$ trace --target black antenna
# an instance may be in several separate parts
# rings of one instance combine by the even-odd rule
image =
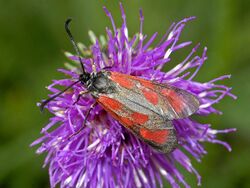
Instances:
[[[43,111],[46,104],[47,104],[51,101],[53,100],[60,95],[69,89],[73,86],[81,81],[82,80],[78,80],[76,81],[63,90],[53,96],[42,102],[40,106],[40,110]]]
[[[68,18],[65,23],[65,29],[67,33],[74,48],[76,52],[80,62],[83,74],[86,74],[86,72],[82,61],[80,55],[80,51],[77,45],[76,44],[76,43],[73,37],[69,28],[69,23],[73,20],[70,18]]]
[[[68,18],[65,23],[65,29],[76,52],[80,62],[82,70],[82,74],[81,75],[86,77],[87,75],[88,77],[88,73],[86,73],[83,63],[80,56],[80,51],[76,44],[72,35],[69,28],[69,23],[70,23],[72,19],[70,18]],[[62,94],[76,84],[82,81],[80,76],[79,80],[78,80],[74,82],[63,90],[51,97],[42,102],[40,106],[40,110],[43,111],[46,104],[47,104],[51,101],[55,99],[57,97]]]

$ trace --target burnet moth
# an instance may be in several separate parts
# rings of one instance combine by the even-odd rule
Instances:
[[[51,101],[66,91],[74,85],[80,83],[87,89],[79,94],[75,104],[79,100],[82,95],[89,93],[96,99],[96,102],[91,106],[86,115],[82,127],[68,138],[70,138],[79,133],[84,127],[90,112],[97,103],[112,116],[116,120],[132,133],[158,151],[165,153],[171,152],[177,145],[176,131],[172,123],[172,120],[185,118],[188,117],[197,111],[199,107],[199,101],[194,95],[186,91],[167,84],[162,84],[147,80],[134,76],[123,74],[118,72],[108,71],[104,69],[98,72],[93,64],[93,72],[90,73],[86,72],[82,61],[80,57],[80,51],[75,42],[69,28],[69,24],[72,19],[67,19],[65,23],[65,29],[78,56],[82,71],[83,72],[79,75],[79,79],[63,90],[50,98],[42,102],[40,106],[41,110]]]

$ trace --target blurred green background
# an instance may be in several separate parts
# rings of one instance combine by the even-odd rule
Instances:
[[[29,148],[29,144],[36,138],[40,136],[39,131],[48,121],[49,113],[41,114],[35,103],[48,95],[45,87],[53,79],[61,78],[63,76],[56,72],[56,68],[62,67],[66,59],[63,54],[63,50],[74,51],[64,31],[64,20],[70,16],[74,18],[72,29],[76,39],[86,44],[90,44],[88,37],[88,30],[92,29],[98,35],[104,33],[106,26],[111,26],[102,9],[103,4],[112,12],[118,26],[121,22],[118,1],[105,1],[67,0],[63,1],[55,0],[28,0],[24,1],[12,0],[0,0],[0,105],[0,187],[13,188],[49,187],[47,169],[42,168],[44,155],[39,156],[35,154],[35,148]],[[212,115],[202,120],[205,122],[211,122],[216,129],[236,127],[239,131],[226,135],[219,135],[220,139],[228,141],[234,149],[231,153],[221,146],[212,144],[204,144],[209,153],[200,164],[193,160],[194,165],[202,176],[202,187],[228,188],[241,187],[250,187],[250,152],[249,148],[250,140],[250,106],[250,0],[194,0],[190,1],[182,0],[149,0],[145,1],[139,0],[122,1],[126,12],[130,34],[137,32],[139,28],[139,21],[138,12],[139,8],[143,8],[145,19],[143,32],[149,35],[157,30],[161,36],[172,22],[192,15],[197,16],[196,20],[188,24],[182,36],[181,40],[191,40],[195,43],[200,41],[202,46],[208,46],[208,59],[196,80],[205,81],[224,74],[232,74],[232,79],[224,83],[233,87],[233,93],[238,96],[237,102],[227,97],[216,107],[224,112],[223,116]],[[196,181],[195,176],[184,172],[185,176],[192,187],[196,187]],[[184,57],[190,48],[180,51],[177,56]]]

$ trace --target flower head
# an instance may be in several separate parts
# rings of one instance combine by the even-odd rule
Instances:
[[[87,112],[90,107],[95,101],[91,95],[84,95],[78,102],[74,103],[81,91],[85,90],[83,84],[79,83],[73,86],[71,90],[67,91],[50,102],[46,107],[53,115],[48,123],[41,131],[42,136],[31,145],[41,144],[36,153],[47,153],[44,165],[49,165],[50,185],[54,188],[58,183],[62,187],[147,187],[163,187],[162,178],[166,179],[172,187],[179,187],[181,184],[188,188],[189,186],[175,165],[179,164],[189,172],[195,174],[200,185],[201,177],[192,165],[190,157],[200,161],[202,156],[207,153],[202,144],[206,142],[223,144],[230,151],[230,147],[227,143],[217,140],[217,134],[235,131],[235,129],[215,130],[208,124],[201,124],[190,117],[173,121],[177,134],[179,145],[177,149],[167,155],[156,151],[130,133],[107,113],[103,108],[98,105],[91,111],[86,124],[82,131],[71,139],[67,138],[81,128]],[[110,18],[113,29],[106,28],[106,37],[102,36],[98,38],[90,31],[92,45],[88,48],[81,44],[79,46],[86,71],[91,72],[93,62],[99,71],[108,66],[111,71],[115,71],[162,83],[167,83],[192,93],[200,100],[199,110],[195,113],[199,116],[206,116],[212,113],[222,114],[212,105],[217,103],[226,95],[236,98],[230,91],[232,89],[222,85],[216,84],[216,82],[230,77],[230,75],[221,76],[205,83],[201,83],[193,80],[207,58],[205,47],[201,56],[195,55],[199,44],[194,47],[184,60],[165,73],[161,69],[171,63],[171,54],[191,44],[191,42],[179,42],[179,38],[187,22],[192,21],[194,17],[186,18],[177,23],[172,24],[170,28],[157,45],[151,46],[158,33],[148,38],[142,32],[144,16],[140,10],[140,28],[139,33],[129,37],[124,10],[121,5],[121,10],[123,22],[121,28],[117,28],[110,12],[104,7],[105,14]],[[52,96],[60,91],[56,86],[70,86],[79,76],[80,68],[77,56],[65,53],[73,63],[67,65],[68,69],[58,69],[69,77],[54,81],[48,88]]]

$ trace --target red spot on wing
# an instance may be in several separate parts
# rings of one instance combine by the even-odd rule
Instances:
[[[183,107],[183,98],[174,91],[175,90],[169,89],[163,89],[161,92],[162,95],[166,96],[171,105],[177,113],[180,113],[182,111]]]
[[[119,121],[119,117],[120,118],[116,112],[121,109],[122,109],[122,104],[119,102],[111,98],[104,96],[100,96],[97,100],[98,103],[103,107],[105,111],[109,113],[113,118]]]
[[[110,79],[117,83],[121,86],[128,89],[132,89],[134,86],[134,82],[128,78],[131,78],[129,77],[131,76],[115,72],[111,72],[111,76]]]
[[[134,123],[136,124],[140,124],[141,125],[147,122],[149,118],[147,117],[149,116],[141,113],[135,112],[134,113],[133,112],[131,116],[132,118]]]
[[[120,116],[118,113],[123,110],[123,104],[122,104],[118,101],[114,99],[104,96],[100,96],[97,100],[97,101],[104,109],[106,111],[115,119],[125,126],[128,127],[133,126],[134,124],[133,120],[130,120],[132,119],[125,116]]]
[[[154,88],[155,90],[155,86],[153,82],[151,81],[140,78],[139,78],[135,76],[128,75],[116,72],[111,72],[111,77],[109,78],[123,87],[128,88],[126,89],[131,89],[133,88],[135,84],[134,80],[138,81],[143,87],[148,88],[153,90]]]
[[[134,123],[131,119],[127,117],[119,116],[117,120],[123,125],[126,127],[130,127],[134,125]]]
[[[143,128],[141,129],[140,130],[140,134],[144,139],[152,141],[158,144],[163,144],[167,141],[169,133],[169,131],[165,129],[163,130],[151,130]]]
[[[151,90],[155,89],[155,87],[153,83],[153,82],[147,80],[141,79],[139,78],[138,80],[142,86],[144,86],[146,88],[153,89]]]
[[[100,96],[97,100],[97,102],[101,103],[103,107],[104,106],[106,107],[104,108],[109,108],[113,110],[114,111],[120,110],[122,108],[122,104],[118,101],[114,99],[104,96]]]
[[[157,93],[153,92],[154,91],[144,89],[143,91],[142,91],[144,96],[147,100],[148,101],[154,105],[157,105],[158,103],[158,97]]]

